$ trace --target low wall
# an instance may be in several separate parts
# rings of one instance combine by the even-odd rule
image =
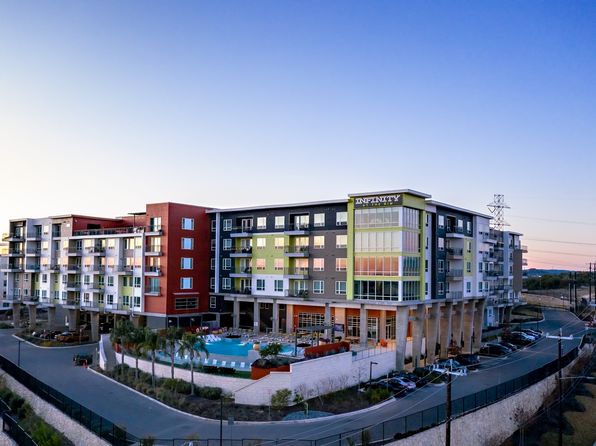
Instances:
[[[36,395],[3,371],[0,374],[8,387],[28,402],[31,406],[34,412],[49,424],[62,433],[71,441],[76,445],[97,446],[109,446],[110,444],[97,436],[93,433],[62,412],[57,408]]]
[[[501,444],[519,429],[520,421],[524,421],[526,417],[537,412],[546,398],[555,391],[557,384],[556,373],[534,385],[506,399],[453,420],[451,426],[452,433],[451,444],[458,445],[487,445]],[[420,433],[388,444],[398,446],[418,446],[422,444],[428,446],[443,446],[445,442],[445,424],[426,430]],[[585,345],[580,351],[578,358],[563,369],[563,375],[567,375],[571,367],[581,358],[589,357],[594,352],[594,345]]]

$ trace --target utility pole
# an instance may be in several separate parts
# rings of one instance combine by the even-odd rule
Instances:
[[[562,437],[563,431],[563,424],[562,401],[562,369],[561,365],[562,349],[562,340],[573,340],[573,336],[569,336],[565,337],[562,336],[562,328],[560,328],[558,336],[549,335],[547,334],[546,338],[558,340],[558,360],[557,364],[558,372],[558,403],[559,409],[558,432],[558,445],[561,446],[563,445]]]
[[[574,288],[574,310],[577,315],[578,310],[577,291],[577,272],[574,272],[574,282],[573,280]]]
[[[592,264],[590,261],[589,266],[589,273],[588,277],[589,285],[589,296],[588,303],[591,303],[592,299]]]
[[[445,446],[451,446],[451,431],[452,401],[452,378],[450,372],[447,375],[447,390],[446,413],[446,435]]]

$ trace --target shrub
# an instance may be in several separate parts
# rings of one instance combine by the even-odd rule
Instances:
[[[42,421],[38,420],[38,421],[32,431],[31,435],[32,439],[36,442],[38,446],[60,446],[62,442],[60,437],[58,433],[51,428],[48,424]]]
[[[195,390],[195,395],[206,399],[215,400],[220,399],[223,392],[221,388],[217,387],[212,387],[206,386],[204,387],[197,387]]]
[[[3,322],[0,322],[0,329],[9,329],[14,327],[11,324]]]
[[[391,396],[389,390],[381,388],[369,388],[366,392],[366,396],[368,400],[371,404],[376,404],[380,402],[385,400]]]
[[[275,392],[271,397],[271,407],[274,409],[279,410],[284,408],[288,406],[289,400],[292,393],[290,389],[284,388],[285,389],[280,389]]]
[[[161,380],[160,387],[176,393],[186,394],[190,393],[191,389],[191,384],[181,379],[168,379]]]
[[[235,374],[236,370],[234,368],[228,367],[217,367],[217,372],[221,374],[227,375],[231,375]]]

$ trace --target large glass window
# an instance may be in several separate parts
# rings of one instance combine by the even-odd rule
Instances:
[[[313,261],[313,271],[324,271],[324,258],[314,258]]]
[[[266,217],[258,217],[257,220],[257,229],[261,230],[266,228],[267,223],[266,222]]]
[[[402,231],[381,231],[379,232],[355,232],[354,241],[355,252],[398,252],[402,250]]]
[[[275,219],[275,229],[284,229],[285,225],[285,216],[276,216]]]
[[[335,294],[338,295],[345,295],[346,293],[346,281],[336,281],[335,284]]]
[[[356,299],[379,300],[399,300],[399,281],[374,281],[356,280],[354,283],[354,296]]]
[[[417,257],[403,257],[403,276],[420,276],[420,259]]]
[[[360,229],[386,227],[396,227],[400,226],[399,221],[400,207],[383,207],[379,208],[368,208],[355,210],[355,228]]]
[[[354,274],[357,275],[386,276],[399,276],[399,259],[397,256],[393,257],[385,256],[377,256],[373,257],[354,257]]]
[[[347,212],[337,212],[336,215],[336,225],[339,226],[343,226],[347,225]]]
[[[314,226],[317,227],[321,227],[325,226],[325,214],[323,213],[316,213],[318,214],[314,214]]]
[[[420,282],[416,281],[403,281],[403,300],[418,300],[420,297]]]
[[[324,325],[324,314],[320,313],[298,313],[298,328],[304,328],[313,326],[318,325]]]

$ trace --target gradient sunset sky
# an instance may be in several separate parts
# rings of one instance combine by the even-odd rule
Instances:
[[[505,193],[511,229],[524,233],[530,267],[580,269],[596,259],[596,1],[444,1],[440,2],[322,1],[1,1],[0,9],[0,233],[7,230],[9,218],[79,213],[112,217],[143,209],[146,202],[172,201],[223,207],[345,198],[348,193],[405,188],[428,192],[437,200],[484,212],[494,193]]]

